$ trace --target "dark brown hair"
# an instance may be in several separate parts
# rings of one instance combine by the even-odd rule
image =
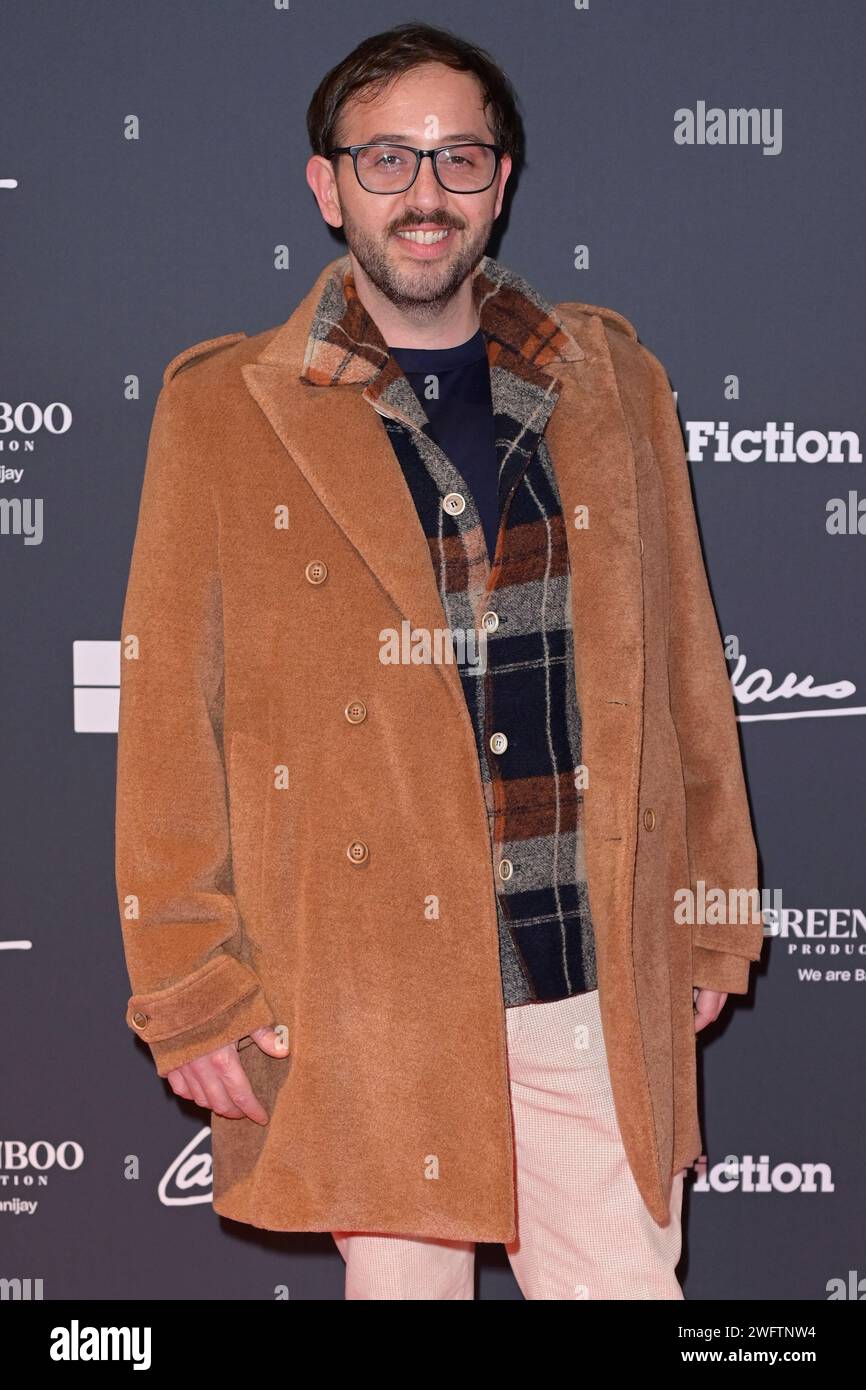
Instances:
[[[472,73],[480,83],[484,109],[496,143],[512,157],[515,175],[524,156],[523,127],[517,108],[517,98],[509,79],[485,50],[469,43],[447,30],[418,22],[407,22],[367,38],[325,75],[315,91],[307,111],[307,128],[312,151],[323,156],[338,143],[337,128],[342,107],[366,88],[364,99],[372,100],[393,80],[413,68],[429,62],[438,62],[455,70]]]

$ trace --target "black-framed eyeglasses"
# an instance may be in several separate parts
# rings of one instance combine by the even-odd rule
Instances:
[[[416,179],[422,158],[429,157],[438,182],[446,191],[465,194],[482,192],[491,186],[498,170],[503,149],[495,144],[464,142],[428,149],[384,142],[332,148],[328,153],[328,159],[338,154],[351,154],[357,180],[365,190],[377,194],[393,194],[406,191]]]

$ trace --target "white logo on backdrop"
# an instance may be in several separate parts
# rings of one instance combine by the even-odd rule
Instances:
[[[853,681],[841,679],[825,684],[816,684],[811,673],[801,676],[789,671],[779,682],[769,668],[758,668],[744,677],[747,657],[740,653],[731,676],[732,690],[737,703],[741,706],[760,701],[766,704],[798,698],[842,701],[853,695],[857,688]],[[841,708],[823,707],[812,709],[781,710],[768,713],[738,714],[737,718],[742,722],[840,716],[866,714],[866,707],[846,706]]]
[[[793,421],[785,421],[781,427],[773,419],[757,429],[738,429],[731,435],[728,421],[688,420],[684,425],[687,447],[687,457],[690,462],[703,462],[706,454],[712,462],[825,463],[863,462],[859,433],[850,429],[835,429],[828,431],[809,429],[797,432]]]
[[[830,1164],[823,1162],[779,1162],[770,1167],[770,1156],[765,1154],[756,1159],[750,1153],[741,1156],[731,1155],[710,1166],[705,1153],[692,1166],[696,1174],[692,1190],[700,1194],[711,1191],[723,1194],[733,1192],[750,1193],[780,1193],[785,1194],[826,1192],[831,1193],[835,1191]]]
[[[212,1201],[212,1156],[208,1147],[211,1135],[210,1127],[206,1126],[196,1133],[168,1167],[159,1184],[158,1195],[161,1203],[168,1206],[192,1205]]]

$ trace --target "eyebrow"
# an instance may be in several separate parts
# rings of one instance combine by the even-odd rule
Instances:
[[[352,143],[380,143],[385,142],[403,144],[411,144],[411,138],[404,133],[380,132],[369,137],[366,141]],[[449,134],[441,139],[437,144],[442,144],[462,142],[479,143],[488,143],[476,133],[470,132],[459,132]]]

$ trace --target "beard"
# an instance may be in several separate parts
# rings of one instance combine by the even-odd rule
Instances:
[[[343,209],[343,230],[348,246],[372,284],[397,308],[419,320],[435,318],[450,301],[483,258],[492,230],[494,219],[478,224],[468,236],[465,228],[445,214],[441,219],[433,216],[418,220],[454,228],[464,233],[456,243],[457,248],[443,262],[405,261],[398,264],[394,258],[394,236],[388,231],[375,235],[364,232]],[[403,222],[398,229],[409,231],[414,224]]]

